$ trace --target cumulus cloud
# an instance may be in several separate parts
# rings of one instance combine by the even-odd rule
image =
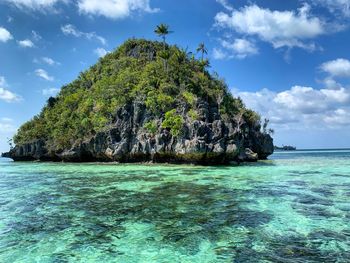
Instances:
[[[324,63],[320,66],[321,70],[329,74],[333,77],[350,77],[350,61],[346,59],[340,58],[338,59],[337,59],[330,61]]]
[[[55,96],[57,95],[60,90],[61,89],[55,88],[46,88],[48,89],[43,89],[42,91],[42,95],[46,97]]]
[[[94,15],[99,16],[104,16],[108,18],[115,19],[121,19],[129,16],[135,12],[144,12],[151,13],[159,11],[159,9],[151,8],[150,4],[150,0],[78,0],[78,7],[80,12],[84,14]]]
[[[8,86],[6,81],[4,77],[2,76],[0,76],[0,100],[2,100],[9,103],[13,102],[17,102],[22,100],[21,96],[18,95],[12,92],[5,88],[9,87]]]
[[[23,48],[30,48],[34,47],[34,43],[30,40],[28,39],[24,39],[26,40],[17,41],[19,46]]]
[[[4,0],[4,2],[6,2],[17,7],[18,8],[33,11],[43,11],[54,10],[55,7],[58,3],[63,2],[61,3],[69,2],[66,0]]]
[[[275,92],[268,89],[264,89],[256,92],[251,92],[233,91],[234,96],[240,96],[247,106],[259,112],[264,117],[268,118],[273,127],[279,129],[295,129],[295,127],[302,127],[305,129],[310,128],[315,129],[339,127],[341,125],[348,125],[350,121],[346,120],[350,113],[350,89],[342,87],[338,89],[316,89],[312,87],[294,86],[289,89],[279,92]]]
[[[329,125],[333,127],[346,126],[350,125],[350,108],[341,108],[332,112],[327,116],[325,116],[324,121]]]
[[[249,41],[245,39],[235,39],[231,42],[226,40],[220,40],[220,45],[228,51],[228,56],[225,57],[230,58],[234,57],[241,59],[245,58],[252,55],[258,54],[258,49],[253,42]]]
[[[36,69],[35,72],[35,74],[39,77],[48,81],[53,81],[54,79],[55,78],[51,76],[43,69]]]
[[[0,87],[0,100],[4,100],[3,101],[11,103],[12,102],[17,102],[21,100],[21,97],[18,95],[4,88]]]
[[[311,87],[295,86],[289,90],[278,93],[274,99],[275,102],[282,105],[286,108],[297,111],[301,113],[307,114],[318,113],[325,111],[346,103],[350,101],[350,90],[342,88],[336,90],[332,89],[322,89],[318,90]]]
[[[94,51],[95,54],[99,57],[103,57],[110,52],[108,51],[103,48],[96,48]]]
[[[249,40],[237,38],[232,41],[221,39],[219,40],[220,46],[220,48],[214,48],[213,51],[213,58],[218,60],[225,59],[229,59],[234,58],[243,59],[249,56],[251,56],[259,53],[259,51],[255,44]]]
[[[65,24],[67,25],[61,26],[61,30],[64,34],[68,36],[69,35],[76,37],[83,37],[88,39],[89,40],[94,39],[100,42],[101,44],[106,45],[107,41],[102,37],[98,35],[94,32],[83,32],[77,29],[74,25],[70,24]]]
[[[13,38],[10,32],[6,29],[2,27],[0,27],[0,42],[6,42],[12,39],[13,39]]]
[[[309,5],[305,4],[296,12],[294,11],[273,11],[269,9],[262,8],[254,4],[255,5],[246,6],[238,10],[234,10],[229,14],[225,12],[219,12],[215,17],[215,23],[219,28],[228,29],[243,35],[254,36],[265,42],[271,43],[274,48],[288,47],[287,48],[297,47],[310,50],[314,50],[316,48],[315,44],[309,41],[321,35],[326,33],[324,22],[319,18],[311,16]]]

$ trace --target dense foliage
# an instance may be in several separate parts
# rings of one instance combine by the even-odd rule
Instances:
[[[130,39],[116,50],[102,58],[88,70],[80,74],[77,80],[63,87],[57,97],[49,99],[46,105],[38,115],[20,127],[14,138],[14,143],[19,144],[39,139],[47,140],[49,146],[58,149],[70,147],[76,142],[90,137],[112,125],[118,108],[137,99],[144,102],[148,111],[157,119],[162,119],[161,123],[152,120],[144,124],[144,128],[155,134],[157,130],[157,125],[169,129],[174,136],[179,136],[184,118],[176,114],[176,109],[183,108],[187,110],[189,118],[193,120],[197,118],[196,104],[199,99],[209,102],[214,102],[218,104],[222,118],[232,118],[239,116],[251,127],[260,128],[260,117],[254,112],[245,108],[241,100],[233,97],[227,89],[226,84],[214,74],[210,75],[206,68],[208,61],[203,59],[197,60],[190,53],[176,46],[170,46],[165,43],[134,39]]]

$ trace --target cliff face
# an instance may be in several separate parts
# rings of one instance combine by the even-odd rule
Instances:
[[[143,127],[150,115],[143,103],[136,102],[120,108],[117,112],[115,123],[108,130],[98,133],[94,136],[65,150],[53,151],[47,148],[44,140],[38,140],[17,146],[7,154],[7,157],[22,161],[27,160],[44,160],[77,162],[94,161],[139,162],[144,161],[180,163],[211,164],[221,164],[233,162],[254,161],[267,158],[273,151],[273,141],[270,135],[259,132],[244,134],[240,126],[234,122],[226,122],[220,119],[216,108],[204,108],[199,120],[192,120],[186,116],[187,120],[183,125],[182,134],[176,137],[172,135],[168,129],[159,127],[155,134],[151,134]],[[157,122],[162,123],[159,118]]]
[[[170,54],[177,53],[173,60],[157,59],[157,52],[164,47],[158,43],[133,41],[101,61],[76,81],[63,89],[57,98],[51,98],[41,114],[22,126],[15,138],[16,146],[4,155],[18,161],[34,160],[53,161],[70,161],[74,162],[97,161],[138,162],[143,161],[206,164],[218,164],[265,159],[274,151],[273,141],[270,135],[262,131],[260,120],[255,113],[245,108],[241,101],[232,97],[222,82],[211,77],[203,68],[201,62],[191,60],[185,56],[179,59],[179,49],[175,47],[168,47]],[[135,71],[146,75],[144,79],[139,79]],[[132,86],[128,81],[130,72],[132,72]],[[121,83],[117,77],[123,76]],[[105,68],[109,69],[106,75]]]

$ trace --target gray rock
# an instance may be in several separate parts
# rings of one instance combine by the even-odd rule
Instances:
[[[186,109],[178,109],[184,120],[188,120],[183,127],[181,135],[175,138],[168,129],[161,128],[162,118],[153,116],[146,108],[143,102],[135,100],[135,101],[120,108],[116,111],[115,122],[107,129],[84,141],[74,144],[71,149],[60,151],[48,149],[44,140],[39,140],[20,145],[16,145],[14,149],[4,155],[15,160],[38,160],[69,161],[81,162],[86,161],[107,161],[130,162],[148,161],[157,162],[190,163],[210,164],[233,163],[245,161],[254,161],[267,158],[274,151],[272,137],[259,131],[250,131],[247,135],[243,135],[240,126],[233,121],[224,121],[219,115],[217,106],[210,105],[204,101],[199,101],[196,109],[199,114],[199,120],[192,121],[188,118]],[[157,134],[151,134],[142,127],[150,120],[156,120],[159,126]]]

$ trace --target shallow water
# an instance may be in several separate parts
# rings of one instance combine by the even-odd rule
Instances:
[[[65,164],[59,163],[14,163],[6,159],[0,159],[0,262],[148,262],[298,262],[350,262],[350,151],[319,151],[274,153],[270,160],[238,167],[207,167],[172,165]]]

